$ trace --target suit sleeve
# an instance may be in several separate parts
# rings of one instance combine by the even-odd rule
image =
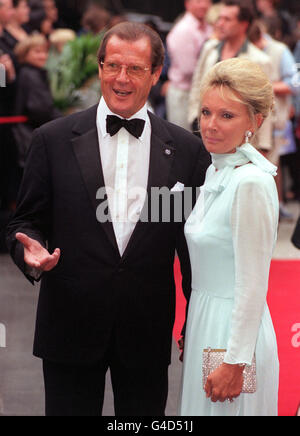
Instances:
[[[17,241],[15,237],[16,233],[21,232],[33,239],[37,240],[41,245],[45,247],[49,232],[51,215],[51,193],[49,179],[50,174],[46,150],[43,138],[39,129],[34,134],[24,170],[24,174],[17,200],[17,207],[14,216],[8,225],[6,233],[6,240],[8,248],[13,259],[16,264],[30,281],[33,282],[33,277],[28,274],[28,270],[24,261],[24,250],[22,244]]]

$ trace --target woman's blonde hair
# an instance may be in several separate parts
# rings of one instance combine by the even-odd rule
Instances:
[[[261,114],[265,120],[270,113],[274,106],[274,96],[272,84],[267,76],[263,71],[259,65],[244,58],[233,58],[217,63],[205,76],[201,84],[200,97],[200,114],[203,97],[208,90],[215,87],[220,88],[221,94],[225,89],[231,92],[232,99],[246,105],[251,120],[254,120],[256,114]]]
[[[207,23],[213,26],[215,25],[219,17],[221,8],[223,6],[221,2],[219,3],[213,4],[209,9],[207,13],[205,18]]]
[[[46,46],[48,49],[48,42],[45,36],[41,34],[37,33],[36,33],[27,37],[16,45],[14,52],[17,58],[19,63],[24,63],[26,59],[28,53],[32,48],[40,46]]]
[[[66,28],[55,29],[50,35],[49,38],[50,43],[55,45],[60,44],[64,44],[75,39],[76,38],[76,34],[73,30]]]

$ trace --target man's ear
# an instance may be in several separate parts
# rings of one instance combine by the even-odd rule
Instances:
[[[100,81],[101,81],[102,77],[102,69],[100,63],[98,66],[98,73]]]

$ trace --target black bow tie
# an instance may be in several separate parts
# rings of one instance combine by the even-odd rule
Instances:
[[[137,138],[138,138],[142,135],[145,123],[145,121],[141,119],[134,119],[130,120],[122,119],[117,116],[112,115],[108,115],[106,120],[106,124],[107,132],[112,136],[113,136],[120,131],[119,130],[123,127],[131,134]]]

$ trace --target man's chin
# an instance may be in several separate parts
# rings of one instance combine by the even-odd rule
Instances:
[[[134,110],[131,106],[124,104],[117,104],[110,107],[110,109],[111,111],[117,115],[118,115],[123,118],[127,118],[127,119],[133,116],[137,111],[138,110]]]

